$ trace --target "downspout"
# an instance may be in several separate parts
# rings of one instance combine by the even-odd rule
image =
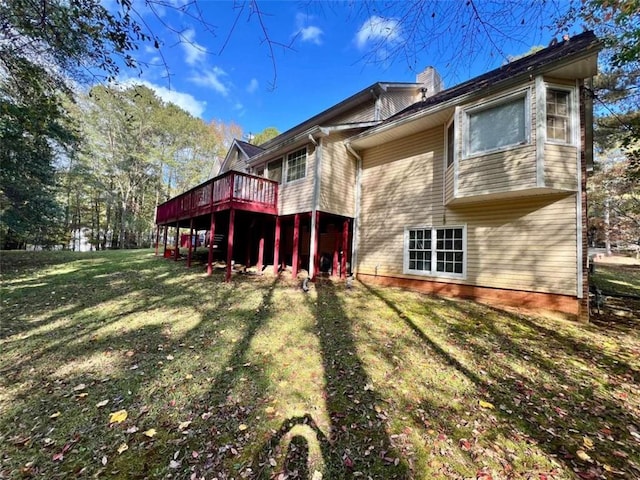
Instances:
[[[362,161],[361,156],[352,148],[351,144],[347,142],[345,144],[347,151],[353,155],[356,160],[356,184],[355,207],[355,215],[353,229],[351,265],[351,273],[355,278],[357,271],[357,266],[360,231],[360,215],[361,193]]]
[[[311,133],[308,137],[315,147],[314,189],[313,192],[313,201],[311,215],[310,247],[310,251],[308,272],[308,277],[312,279],[315,277],[315,256],[318,255],[316,241],[316,230],[318,227],[316,220],[320,199],[320,181],[321,171],[322,149],[322,138],[321,136],[317,142]]]

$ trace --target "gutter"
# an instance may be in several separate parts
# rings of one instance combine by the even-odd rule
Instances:
[[[355,207],[355,215],[353,229],[351,264],[351,272],[354,277],[356,276],[360,233],[360,214],[361,192],[362,168],[362,158],[352,147],[349,141],[345,142],[345,146],[348,152],[356,158],[356,184]]]
[[[317,220],[317,212],[319,208],[320,198],[320,184],[322,161],[322,146],[323,148],[322,136],[319,137],[318,142],[310,132],[307,138],[316,146],[315,153],[314,178],[313,201],[311,215],[310,244],[309,269],[308,267],[309,278],[313,279],[315,276],[315,257],[318,255],[316,241],[316,230],[318,229]]]

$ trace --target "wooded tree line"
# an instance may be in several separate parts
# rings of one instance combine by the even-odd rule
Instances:
[[[139,5],[175,8],[211,29],[196,1],[178,5],[162,0],[117,0],[108,8],[98,0],[5,0],[0,3],[0,233],[0,248],[19,248],[28,243],[46,246],[69,244],[72,232],[88,227],[91,243],[97,248],[142,246],[149,242],[155,204],[214,175],[231,137],[242,134],[238,125],[206,124],[171,104],[163,103],[148,87],[114,87],[121,68],[143,70],[133,52],[142,45],[162,48],[157,36],[145,26]],[[399,45],[396,57],[409,59],[429,44],[447,23],[457,31],[461,21],[466,32],[456,55],[461,58],[483,45],[497,45],[501,36],[509,36],[513,26],[528,23],[535,29],[547,21],[549,30],[561,31],[580,22],[593,30],[605,41],[606,53],[601,57],[603,68],[593,91],[596,113],[596,170],[590,181],[590,234],[593,242],[626,243],[640,240],[640,141],[640,93],[638,89],[640,66],[640,0],[597,0],[533,2],[523,10],[518,2],[438,2],[431,0],[414,0],[407,2],[380,2],[372,1],[354,2],[354,17],[375,14],[394,19],[415,36]],[[260,1],[248,0],[248,19],[263,27]],[[265,52],[274,59],[274,80],[277,63],[273,47],[277,43],[263,26]],[[543,15],[546,4],[555,4],[557,15],[549,19]],[[269,139],[269,128],[257,136]]]

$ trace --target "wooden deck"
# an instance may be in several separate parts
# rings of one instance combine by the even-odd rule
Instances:
[[[268,179],[234,171],[229,171],[171,199],[159,205],[156,212],[156,225],[166,225],[223,210],[242,210],[277,215],[278,183]]]

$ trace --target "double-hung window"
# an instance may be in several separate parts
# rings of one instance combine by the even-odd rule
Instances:
[[[286,175],[286,181],[291,182],[305,177],[306,173],[306,161],[307,155],[306,148],[287,154]]]
[[[465,151],[467,157],[504,149],[529,143],[528,93],[524,91],[493,102],[466,110]]]
[[[546,120],[547,140],[551,142],[558,143],[568,144],[572,143],[571,114],[571,91],[551,88],[547,88],[546,93]]]
[[[465,227],[421,227],[405,229],[404,273],[410,273],[424,275],[456,277],[463,277],[465,273],[466,253],[466,246]]]

